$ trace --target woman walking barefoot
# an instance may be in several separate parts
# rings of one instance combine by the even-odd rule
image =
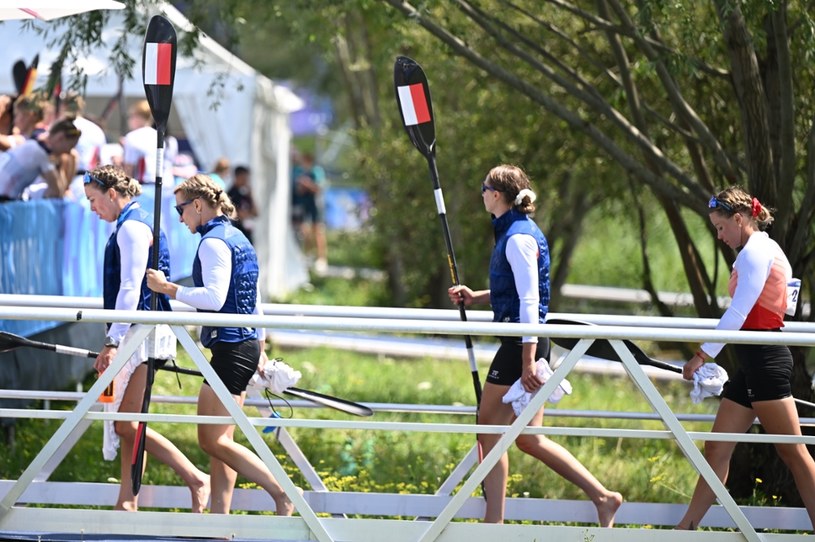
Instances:
[[[543,323],[548,310],[549,296],[549,253],[546,238],[528,215],[534,212],[535,197],[526,174],[518,167],[501,164],[490,171],[481,186],[484,207],[493,217],[496,243],[490,262],[490,290],[474,291],[463,285],[451,287],[447,293],[456,306],[461,300],[468,306],[475,303],[491,304],[496,322]],[[535,361],[549,356],[548,340],[539,342],[537,337],[502,337],[500,347],[490,367],[483,391],[478,418],[478,425],[510,425],[516,417],[511,405],[503,403],[502,399],[514,382],[520,379],[527,392],[534,392],[544,384],[535,371]],[[621,494],[608,490],[565,448],[542,435],[520,435],[515,442],[519,449],[544,463],[561,476],[581,488],[595,505],[601,527],[612,527],[617,510],[623,501]],[[508,460],[506,452],[484,480],[486,504],[485,522],[502,523],[504,518],[506,487],[508,475]],[[485,456],[496,444],[501,435],[484,434],[478,436]],[[542,426],[544,412],[542,407],[531,420],[529,426]]]
[[[150,264],[153,216],[132,199],[141,193],[140,185],[115,166],[103,166],[85,174],[84,189],[92,210],[100,219],[117,224],[106,246],[104,260],[104,283],[103,290],[104,308],[122,310],[150,310],[152,293],[146,286],[145,271]],[[152,456],[171,467],[184,481],[190,489],[192,497],[191,511],[200,513],[206,508],[210,491],[210,477],[199,469],[168,439],[152,429],[148,428],[145,449]],[[147,353],[143,346],[137,350],[114,380],[114,393],[122,399],[115,411],[138,413],[141,409],[147,374]],[[116,421],[114,425],[115,433],[123,444],[120,454],[121,474],[120,487],[115,509],[133,511],[138,509],[137,497],[132,493],[130,452],[133,448],[138,422]],[[131,328],[130,323],[114,323],[109,325],[105,345],[93,365],[100,374],[108,367],[116,355],[119,344],[125,339]],[[169,272],[169,253],[162,232],[158,265]],[[158,298],[159,310],[169,310],[169,303],[165,295]],[[117,443],[111,443],[106,452],[111,460],[115,457]]]
[[[717,329],[745,330],[778,332],[782,329],[787,302],[786,289],[792,275],[791,266],[780,246],[763,231],[773,220],[771,211],[739,187],[729,187],[709,200],[709,217],[720,240],[738,252],[731,274],[729,288],[732,301],[720,320]],[[781,345],[733,344],[738,360],[738,371],[726,386],[712,428],[712,432],[745,433],[757,417],[768,434],[801,435],[800,423],[791,390],[793,359],[788,347]],[[789,468],[811,521],[815,527],[815,462],[804,444],[775,444],[778,454]],[[696,529],[716,498],[709,486],[700,476],[688,508],[676,529]],[[730,462],[736,442],[705,441],[705,457],[722,482],[727,480]],[[715,358],[723,348],[723,344],[705,343],[683,367],[683,378],[690,380],[707,359]]]
[[[198,174],[184,181],[175,188],[176,206],[180,219],[192,233],[200,233],[202,237],[193,265],[193,287],[185,287],[169,282],[161,271],[148,270],[148,285],[152,290],[191,305],[200,311],[230,314],[260,314],[260,300],[257,287],[258,269],[256,254],[250,242],[229,220],[235,213],[235,208],[222,188],[206,175]],[[295,511],[292,503],[260,458],[248,449],[234,441],[234,424],[218,425],[202,424],[197,427],[200,447],[211,457],[212,497],[211,513],[229,514],[234,486],[238,474],[263,487],[275,501],[277,515],[289,516]],[[204,327],[201,331],[201,342],[212,351],[211,365],[239,405],[243,405],[247,385],[261,363],[267,360],[257,329],[244,327]],[[228,416],[229,412],[205,380],[198,397],[198,414],[208,416]]]

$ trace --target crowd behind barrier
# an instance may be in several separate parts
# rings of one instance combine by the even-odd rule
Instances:
[[[0,204],[0,251],[3,255],[0,265],[0,293],[77,296],[102,296],[102,265],[105,245],[114,225],[99,219],[90,209],[87,200],[78,201],[45,199],[26,201],[17,201]],[[190,276],[197,243],[179,220],[174,208],[175,198],[169,186],[164,187],[162,201],[161,226],[167,237],[171,256],[171,280],[176,281]],[[56,327],[59,322],[24,320],[0,320],[0,330],[28,336]],[[144,208],[152,212],[154,205],[154,185],[144,185],[142,194],[137,199]]]

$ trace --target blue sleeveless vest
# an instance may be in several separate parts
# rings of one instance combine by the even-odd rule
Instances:
[[[234,227],[228,217],[221,215],[198,227],[197,231],[202,235],[202,239],[215,238],[224,241],[231,252],[232,273],[225,303],[217,313],[232,314],[254,314],[257,297],[257,283],[259,271],[256,254],[252,245],[241,231]],[[235,343],[257,338],[256,329],[247,327],[221,327],[203,326],[201,333],[201,342],[206,348],[217,342]],[[196,287],[204,287],[200,258],[196,255],[193,265],[193,282]],[[214,312],[200,310],[198,312]]]
[[[520,323],[520,300],[517,292],[511,267],[506,256],[506,245],[510,236],[516,234],[529,234],[536,240],[538,247],[539,299],[539,322],[543,323],[547,314],[550,297],[550,284],[549,280],[550,264],[548,244],[542,232],[529,217],[514,208],[493,221],[496,244],[491,256],[490,267],[490,300],[494,315],[493,321]]]
[[[104,255],[103,288],[103,305],[105,309],[114,309],[121,282],[121,255],[117,241],[117,237],[120,229],[126,220],[136,220],[145,224],[152,230],[153,224],[153,215],[131,201],[122,211],[118,217],[115,230],[107,242]],[[157,302],[158,310],[167,311],[171,310],[168,296],[164,294],[156,294],[147,287],[146,276],[141,283],[141,293],[136,310],[151,310],[151,295],[158,295]],[[166,237],[160,230],[159,241],[159,256],[158,269],[164,272],[165,276],[170,276],[170,257]],[[148,256],[148,268],[152,268],[152,247]]]

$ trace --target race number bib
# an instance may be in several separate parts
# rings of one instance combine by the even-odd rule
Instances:
[[[787,284],[787,306],[785,312],[786,315],[790,316],[794,316],[797,306],[799,298],[801,283],[800,279],[792,278]]]

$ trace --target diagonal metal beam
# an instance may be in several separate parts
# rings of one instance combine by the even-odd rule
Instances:
[[[554,373],[533,397],[526,407],[500,438],[493,449],[488,453],[466,482],[423,534],[418,542],[431,542],[437,539],[476,488],[484,479],[529,423],[546,400],[574,367],[593,341],[593,339],[582,339],[566,357]]]
[[[6,514],[41,471],[45,468],[49,461],[61,448],[97,401],[102,392],[113,380],[155,326],[151,325],[139,325],[130,340],[123,343],[107,370],[103,372],[70,414],[32,461],[0,503],[0,519]]]
[[[256,429],[249,421],[246,415],[225,386],[188,332],[185,327],[173,325],[172,328],[178,339],[242,432],[261,459],[284,490],[307,525],[319,542],[333,542],[333,538],[328,533],[318,517],[289,477]]]
[[[634,382],[674,436],[680,448],[693,466],[709,485],[723,507],[733,520],[748,542],[760,542],[762,538],[751,524],[695,444],[661,395],[645,373],[642,367],[638,364],[630,351],[621,340],[610,340],[611,344]]]

